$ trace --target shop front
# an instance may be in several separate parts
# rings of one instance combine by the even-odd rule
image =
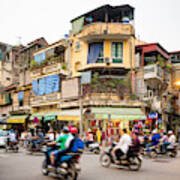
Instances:
[[[5,130],[7,127],[7,122],[5,118],[1,118],[3,119],[0,119],[0,129],[1,129]]]
[[[95,134],[97,134],[97,131],[101,130],[101,134],[103,134],[107,137],[105,138],[110,138],[114,135],[119,135],[121,130],[126,127],[129,131],[130,130],[132,129],[133,121],[146,120],[146,116],[145,115],[140,108],[120,108],[106,107],[102,108],[96,107],[94,107],[89,109],[90,113],[86,116],[89,117],[87,121],[88,130],[90,130]]]
[[[18,130],[19,134],[20,133],[26,129],[27,129],[27,125],[28,115],[14,115],[10,116],[7,120],[7,129],[14,129]]]
[[[80,110],[78,109],[74,109],[72,110],[62,110],[58,116],[57,119],[58,119],[58,123],[59,129],[62,129],[63,126],[77,126],[75,127],[79,128],[80,116]]]

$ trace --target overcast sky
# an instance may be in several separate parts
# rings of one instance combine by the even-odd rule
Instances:
[[[138,36],[143,40],[147,42],[159,42],[165,48],[169,51],[180,50],[180,0],[0,0],[0,41],[15,45],[18,43],[18,37],[22,37],[21,42],[25,44],[33,40],[42,36],[45,37],[48,43],[52,43],[62,38],[66,34],[68,33],[71,27],[70,20],[99,6],[106,4],[114,5],[129,4],[135,7],[135,20],[136,36]]]

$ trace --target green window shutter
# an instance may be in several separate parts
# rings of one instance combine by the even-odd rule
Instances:
[[[11,104],[11,93],[7,93],[5,96],[5,102],[9,104],[10,102]]]
[[[113,63],[122,63],[123,57],[123,43],[121,42],[112,42],[111,53],[113,61]]]
[[[112,57],[115,57],[115,43],[112,43],[111,53]]]
[[[3,59],[3,54],[0,50],[0,61],[4,60]]]

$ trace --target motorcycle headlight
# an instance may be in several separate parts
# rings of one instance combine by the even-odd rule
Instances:
[[[62,163],[61,166],[63,168],[68,168],[68,164],[66,163]]]

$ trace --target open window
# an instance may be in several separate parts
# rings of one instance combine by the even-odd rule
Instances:
[[[87,62],[88,64],[93,63],[100,63],[104,62],[104,51],[103,53],[104,49],[103,46],[103,42],[92,42],[94,43],[89,43],[88,50],[88,57]]]

